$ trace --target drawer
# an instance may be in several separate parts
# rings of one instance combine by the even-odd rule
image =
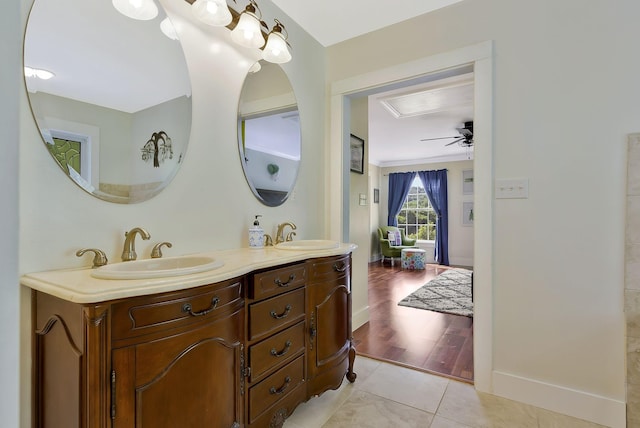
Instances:
[[[332,281],[337,280],[338,278],[350,275],[350,265],[351,259],[350,255],[344,255],[346,256],[331,257],[315,259],[307,262],[309,265],[309,283]]]
[[[249,305],[248,313],[249,319],[248,323],[249,327],[249,340],[253,340],[274,332],[303,318],[305,311],[305,289],[302,288],[297,290],[255,303]]]
[[[116,303],[112,307],[112,339],[130,338],[188,325],[203,320],[211,320],[232,310],[242,302],[242,279],[235,279],[192,289],[155,295],[132,298]]]
[[[299,385],[304,382],[304,357],[300,356],[292,362],[257,384],[249,388],[249,417],[251,423],[262,413],[276,402],[286,397]]]
[[[276,269],[269,270],[261,273],[257,273],[253,275],[249,289],[248,297],[256,300],[286,292],[304,285],[307,279],[307,271],[306,264],[303,263]]]
[[[272,368],[279,366],[286,363],[294,358],[304,351],[305,347],[305,322],[303,321],[271,337],[249,347],[249,367],[251,368],[250,381],[253,381],[259,378]]]

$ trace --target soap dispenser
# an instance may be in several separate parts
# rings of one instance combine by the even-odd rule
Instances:
[[[259,219],[260,215],[256,215],[253,224],[253,226],[249,228],[249,248],[262,248],[264,245],[264,231],[259,223]]]

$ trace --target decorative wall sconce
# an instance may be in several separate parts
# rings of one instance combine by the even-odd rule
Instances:
[[[142,154],[142,161],[148,162],[153,158],[153,167],[159,167],[161,162],[165,161],[167,158],[172,160],[173,156],[172,143],[171,138],[163,131],[158,132],[154,132],[149,140],[145,144],[141,150]]]
[[[275,18],[276,23],[267,37],[263,32],[262,28],[269,30],[268,26],[262,19],[262,14],[255,0],[250,0],[242,14],[229,8],[225,0],[184,0],[192,4],[192,9],[194,16],[206,24],[214,26],[225,26],[231,30],[231,37],[234,42],[242,46],[250,48],[264,48],[262,56],[265,61],[276,63],[285,63],[291,60],[291,54],[289,50],[288,35],[284,25]]]

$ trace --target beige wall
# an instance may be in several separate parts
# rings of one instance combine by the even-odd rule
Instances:
[[[427,15],[328,48],[328,82],[336,82],[490,40],[494,46],[493,175],[496,179],[529,178],[529,199],[493,199],[493,283],[490,298],[493,304],[493,343],[488,345],[493,355],[491,374],[494,391],[506,396],[614,426],[624,425],[625,369],[623,286],[625,134],[639,130],[637,95],[640,60],[633,54],[638,37],[631,31],[640,12],[640,3],[632,0],[586,3],[578,0],[525,2],[505,0],[467,0]]]

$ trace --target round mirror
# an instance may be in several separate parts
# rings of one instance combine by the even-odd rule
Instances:
[[[110,0],[35,0],[27,24],[24,49],[25,80],[32,112],[47,149],[62,171],[84,190],[101,199],[119,203],[133,203],[147,200],[161,191],[176,174],[186,150],[191,128],[191,88],[185,57],[172,25],[161,8],[156,18],[145,20],[132,19],[117,11]]]
[[[301,138],[299,115],[293,89],[286,75],[279,65],[260,61],[254,65],[245,80],[240,97],[238,119],[238,138],[241,162],[247,182],[255,196],[266,206],[278,206],[285,202],[295,184],[300,162]]]

